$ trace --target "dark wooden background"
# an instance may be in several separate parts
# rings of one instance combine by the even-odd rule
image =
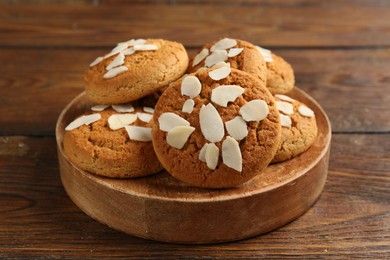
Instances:
[[[378,0],[313,1],[309,0],[240,0],[218,0],[211,3],[206,0],[125,1],[121,0],[94,1],[0,0],[0,258],[70,258],[113,257],[136,258],[147,257],[178,258],[293,258],[390,258],[390,1]],[[224,36],[240,38],[271,49],[291,63],[295,69],[297,85],[315,98],[327,112],[332,124],[333,135],[328,179],[324,191],[315,206],[297,220],[277,230],[254,238],[232,243],[196,246],[162,243],[140,239],[113,230],[91,219],[75,206],[66,194],[60,182],[54,133],[56,119],[66,104],[83,90],[82,78],[84,71],[95,57],[109,51],[118,42],[134,38],[164,38],[182,42],[192,56],[204,43]]]

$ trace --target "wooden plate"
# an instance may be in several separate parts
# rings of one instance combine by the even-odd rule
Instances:
[[[319,105],[310,96],[296,88],[289,96],[303,102],[315,111],[319,132],[314,145],[306,152],[288,161],[269,166],[261,175],[238,187],[226,189],[209,189],[192,187],[175,179],[165,172],[152,176],[125,180],[111,179],[95,175],[79,169],[64,155],[62,141],[65,126],[90,108],[91,104],[86,98],[84,92],[75,98],[62,112],[55,127],[61,178],[64,187],[69,196],[80,209],[96,220],[113,228],[135,236],[159,241],[196,244],[232,241],[251,237],[277,228],[293,220],[310,208],[319,196],[324,186],[327,174],[331,134],[330,125],[326,115]]]

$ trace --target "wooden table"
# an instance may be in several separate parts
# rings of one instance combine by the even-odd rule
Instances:
[[[216,258],[359,258],[390,258],[390,1],[352,0],[340,1],[278,0],[245,1],[219,0],[210,4],[207,0],[146,1],[140,0],[127,5],[124,0],[90,1],[66,0],[67,5],[46,5],[28,3],[31,1],[0,1],[0,185],[0,258],[89,258],[94,257],[155,258],[201,257]],[[89,63],[97,56],[110,50],[117,42],[134,38],[164,38],[183,42],[191,56],[206,42],[224,36],[241,38],[271,49],[291,63],[295,69],[297,85],[315,98],[327,112],[332,123],[333,135],[328,180],[319,201],[299,219],[270,233],[242,241],[215,245],[179,245],[144,240],[115,231],[93,220],[75,206],[64,191],[60,181],[54,133],[56,119],[66,104],[83,90],[82,76]]]

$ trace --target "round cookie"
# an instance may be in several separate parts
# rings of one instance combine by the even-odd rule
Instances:
[[[267,77],[267,69],[265,61],[262,55],[258,51],[254,45],[246,41],[236,39],[224,38],[204,45],[201,51],[195,57],[191,59],[188,68],[187,73],[193,73],[200,70],[214,66],[215,64],[212,60],[217,60],[217,66],[221,66],[219,62],[223,61],[229,64],[230,67],[247,72],[258,78],[261,82],[265,84]],[[215,53],[215,46],[222,53],[214,59],[209,57]],[[226,49],[226,53],[222,52]]]
[[[86,72],[84,78],[86,93],[88,98],[93,102],[99,104],[119,104],[133,101],[150,94],[164,87],[182,76],[186,71],[188,64],[188,56],[186,51],[182,44],[175,42],[159,39],[149,39],[145,40],[139,39],[126,42],[120,43],[109,53],[102,57],[98,57],[95,61],[91,63],[90,67]]]
[[[163,92],[156,106],[152,134],[153,145],[158,158],[166,170],[175,177],[194,186],[214,188],[233,187],[241,184],[249,180],[261,172],[270,162],[274,156],[280,140],[281,130],[278,111],[273,97],[262,82],[250,74],[239,70],[224,67],[217,69],[207,69],[187,76],[175,82]]]
[[[141,107],[130,113],[120,113],[109,107],[103,111],[84,115],[89,124],[84,124],[78,127],[72,122],[66,129],[63,142],[65,154],[73,163],[82,169],[103,176],[114,178],[127,178],[144,176],[153,174],[158,172],[163,169],[154,152],[151,140],[152,114],[144,111],[143,112]],[[135,126],[144,127],[140,137],[134,134]],[[113,130],[109,127],[120,128],[122,123],[131,125],[129,130],[124,128]],[[117,121],[114,117],[109,120],[110,116],[118,114],[126,116]],[[95,106],[96,110],[100,110],[105,107]],[[88,117],[98,116],[90,121]],[[129,137],[129,133],[132,133],[132,138]],[[152,112],[149,107],[147,111]],[[83,118],[81,117],[73,122]],[[149,137],[146,136],[149,131]],[[96,121],[89,123],[94,120]],[[70,130],[75,127],[77,128]]]
[[[287,96],[283,95],[276,95],[275,98],[280,114],[280,119],[282,127],[282,135],[278,150],[275,156],[272,160],[272,163],[281,162],[292,158],[306,151],[315,141],[317,134],[317,128],[316,119],[313,111],[302,103]]]

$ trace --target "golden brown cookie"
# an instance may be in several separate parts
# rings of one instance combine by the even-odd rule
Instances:
[[[184,77],[174,83],[163,92],[155,108],[154,121],[152,136],[154,149],[161,163],[170,174],[179,179],[195,186],[215,188],[230,187],[239,185],[259,174],[267,166],[274,156],[280,140],[281,130],[278,111],[273,97],[262,82],[250,74],[239,70],[224,67],[217,69],[207,69]]]
[[[133,101],[159,90],[182,76],[186,71],[188,64],[188,56],[186,51],[182,44],[175,42],[159,39],[151,39],[145,40],[139,39],[126,42],[120,43],[109,53],[102,57],[97,58],[86,72],[84,78],[87,97],[94,103],[103,104],[118,104]]]
[[[189,73],[193,73],[199,70],[215,66],[221,66],[222,61],[226,63],[232,68],[238,69],[249,73],[258,78],[261,82],[265,84],[267,77],[267,70],[265,61],[254,45],[245,41],[237,39],[224,38],[210,43],[203,46],[202,50],[193,58],[190,61],[187,72]]]
[[[103,176],[115,178],[129,178],[150,175],[159,172],[162,168],[154,152],[151,140],[152,114],[153,110],[146,108],[144,112],[142,108],[135,108],[133,112],[122,113],[118,111],[131,111],[128,106],[118,106],[116,112],[113,108],[108,108],[103,111],[98,111],[105,108],[102,106],[96,106],[92,114],[80,117],[68,126],[64,136],[63,144],[66,156],[76,165],[82,169]],[[114,130],[109,127],[118,128],[120,129]],[[125,129],[122,125],[128,125]],[[94,117],[91,121],[89,117]],[[83,124],[85,121],[87,125]]]
[[[282,135],[278,150],[271,163],[281,162],[292,158],[306,151],[315,141],[317,134],[317,126],[314,112],[304,104],[285,95],[276,95],[275,97],[276,103],[280,113],[280,119],[282,127]]]

